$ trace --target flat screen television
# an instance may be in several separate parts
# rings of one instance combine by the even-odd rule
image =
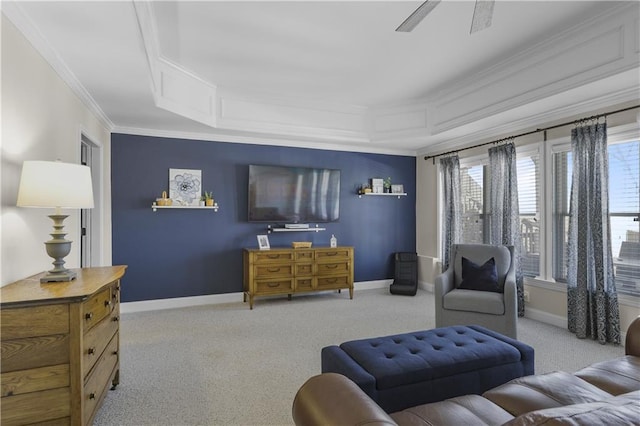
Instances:
[[[248,199],[248,222],[296,223],[317,223],[334,222],[339,220],[340,183],[340,170],[332,169],[259,165],[249,165]]]

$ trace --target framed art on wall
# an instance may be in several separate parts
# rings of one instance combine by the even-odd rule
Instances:
[[[169,169],[169,198],[178,205],[185,206],[198,206],[201,197],[202,183],[202,170],[184,169]]]

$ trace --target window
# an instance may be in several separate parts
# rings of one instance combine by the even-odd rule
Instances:
[[[485,198],[484,190],[485,172],[485,167],[481,165],[466,167],[460,167],[461,199],[462,204],[461,221],[462,231],[460,237],[461,243],[484,243],[485,229],[485,216],[484,212]]]
[[[611,238],[616,286],[620,294],[640,295],[640,141],[610,143],[608,148],[609,172],[609,209]],[[571,152],[565,151],[553,154],[553,171],[554,205],[553,215],[554,263],[553,276],[558,281],[566,281],[567,250],[572,166]]]
[[[522,233],[522,243],[521,252],[523,275],[533,277],[540,275],[540,211],[539,156],[537,149],[533,154],[530,149],[525,155],[517,155],[518,194],[520,218],[520,229]],[[489,186],[483,184],[489,180],[488,167],[481,164],[461,166],[461,194],[462,210],[461,219],[462,223],[461,242],[466,243],[489,243],[490,222],[491,216],[488,208]]]
[[[640,295],[640,176],[640,140],[618,144],[610,145],[608,149],[609,157],[609,200],[612,250],[616,283],[616,287],[619,293]]]
[[[517,155],[518,200],[519,204],[520,226],[522,244],[521,251],[521,263],[522,271],[524,276],[535,277],[540,275],[541,240],[540,217],[540,185],[539,181],[540,157],[537,152],[534,154]]]
[[[533,143],[517,146],[518,199],[522,242],[521,251],[522,271],[529,284],[556,281],[562,287],[567,280],[569,215],[572,178],[572,154],[568,135],[551,141]],[[640,299],[640,133],[634,123],[608,129],[609,195],[609,216],[615,283],[619,294]],[[489,243],[491,215],[489,201],[490,171],[488,165],[488,153],[473,157],[461,158],[461,243]]]

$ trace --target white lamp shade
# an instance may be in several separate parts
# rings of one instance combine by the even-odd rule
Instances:
[[[94,206],[91,176],[91,169],[86,166],[62,162],[40,161],[25,161],[23,165],[17,201],[17,206],[25,207],[60,208],[93,208]]]

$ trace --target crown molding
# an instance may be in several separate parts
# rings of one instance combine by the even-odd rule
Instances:
[[[640,102],[640,81],[636,86],[627,88],[592,99],[563,106],[528,116],[518,120],[511,120],[506,124],[496,126],[455,138],[433,144],[423,149],[418,150],[417,156],[432,155],[437,155],[438,153],[457,149],[463,149],[469,146],[491,140],[506,137],[510,134],[520,133],[529,129],[535,129],[568,117],[591,114],[595,111],[604,111],[608,108],[628,102]]]
[[[456,84],[433,99],[434,109],[437,113],[434,119],[434,135],[552,96],[556,94],[636,68],[640,63],[637,52],[633,52],[630,34],[637,32],[637,22],[633,22],[628,12],[638,6],[626,4],[615,7],[603,14],[595,16],[554,36],[550,37],[511,57],[493,65]],[[532,77],[537,75],[546,76],[544,81]]]
[[[64,82],[68,85],[71,90],[107,130],[111,131],[115,125],[104,112],[98,104],[80,82],[73,72],[66,64],[57,52],[46,39],[25,12],[21,5],[17,1],[6,2],[2,1],[0,5],[2,12],[18,29],[36,50],[53,69]]]
[[[324,150],[354,152],[415,157],[417,154],[415,150],[407,149],[399,149],[376,146],[372,146],[369,144],[339,143],[329,142],[325,140],[318,141],[302,140],[298,138],[288,138],[271,135],[251,134],[232,134],[221,132],[192,132],[154,129],[120,126],[116,126],[111,133],[117,133],[143,136],[193,140],[209,142],[235,143],[246,144],[278,146]]]

